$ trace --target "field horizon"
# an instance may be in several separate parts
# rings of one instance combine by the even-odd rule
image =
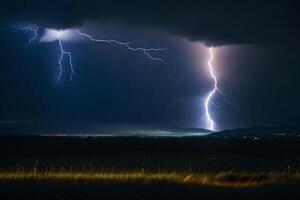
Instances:
[[[259,139],[240,137],[217,137],[213,136],[193,137],[83,137],[45,136],[0,136],[0,185],[4,190],[0,195],[5,199],[18,199],[22,197],[34,199],[40,199],[40,195],[46,195],[48,199],[92,199],[99,197],[110,199],[128,198],[133,199],[158,199],[165,198],[180,199],[184,198],[181,192],[186,193],[190,199],[204,197],[210,199],[232,199],[232,194],[242,197],[249,193],[249,198],[262,199],[266,196],[275,199],[280,199],[274,188],[278,191],[288,191],[296,197],[299,197],[297,190],[300,184],[299,180],[300,166],[299,156],[300,152],[300,138],[287,136],[264,137]],[[137,193],[133,193],[134,188],[142,188]],[[35,191],[41,189],[41,193]]]

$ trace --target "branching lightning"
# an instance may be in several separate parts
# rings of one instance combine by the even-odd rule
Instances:
[[[155,61],[159,61],[164,63],[164,60],[161,58],[156,57],[152,56],[151,56],[149,52],[156,51],[160,51],[167,50],[164,48],[140,48],[142,47],[135,48],[131,46],[130,47],[130,42],[122,42],[115,40],[110,40],[98,39],[94,38],[89,34],[82,32],[78,29],[76,29],[77,33],[89,39],[90,41],[95,42],[107,43],[112,44],[112,43],[120,45],[125,47],[130,50],[135,51],[139,51],[143,52],[145,56],[146,56],[150,59],[154,60]]]
[[[214,48],[210,47],[208,50],[210,56],[207,64],[210,77],[213,81],[213,87],[208,94],[205,99],[205,103],[204,104],[205,110],[206,124],[207,128],[213,131],[217,128],[215,126],[215,122],[211,115],[210,109],[210,105],[214,105],[213,98],[217,93],[223,96],[224,101],[232,105],[232,103],[227,100],[225,95],[219,90],[218,85],[218,80],[215,74],[214,69],[213,63],[214,57]],[[167,50],[164,48],[151,48],[133,47],[130,42],[123,42],[113,39],[99,39],[94,37],[90,34],[83,32],[78,29],[73,29],[73,31],[80,36],[86,38],[92,42],[102,43],[115,44],[126,48],[131,51],[135,52],[139,52],[145,55],[149,60],[165,63],[165,62],[162,58],[151,55],[152,52],[157,52]],[[58,62],[59,72],[57,80],[61,80],[63,73],[64,66],[63,65],[63,60],[67,57],[70,69],[70,80],[73,84],[73,76],[76,74],[74,70],[71,51],[65,50],[62,37],[65,30],[52,30],[55,34],[53,41],[57,39],[59,47],[60,53]],[[38,38],[39,31],[39,27],[35,26],[28,26],[26,27],[22,27],[17,29],[25,32],[26,33],[30,31],[32,35],[25,46],[26,47],[31,44],[35,40]]]
[[[65,55],[69,56],[68,57],[70,68],[70,72],[71,72],[70,76],[70,80],[73,84],[73,76],[75,73],[74,68],[72,62],[72,57],[71,52],[67,51],[64,50],[61,38],[61,31],[58,31],[57,36],[60,49],[61,53],[59,61],[58,60],[59,66],[59,71],[58,80],[60,80],[63,72],[63,68],[62,63],[64,56]]]
[[[72,57],[71,52],[64,50],[61,38],[61,31],[56,31],[57,33],[57,38],[59,46],[60,51],[60,55],[58,63],[59,69],[59,74],[57,80],[60,80],[62,76],[63,70],[63,66],[62,62],[64,58],[65,54],[66,56],[67,54],[70,67],[70,80],[73,84],[73,76],[75,73],[74,68],[72,62]],[[27,43],[24,47],[26,47],[32,44],[33,41],[37,39],[39,27],[35,27],[27,26],[26,27],[22,27],[17,29],[18,30],[24,31],[24,33],[27,33],[29,30],[33,34],[31,38],[30,37]]]
[[[136,48],[131,46],[129,42],[122,42],[115,40],[111,39],[107,40],[103,39],[96,39],[94,38],[90,35],[86,33],[82,32],[78,29],[76,29],[75,32],[81,36],[88,38],[90,41],[95,42],[107,43],[111,44],[115,44],[126,47],[128,49],[132,51],[138,52],[138,51],[143,53],[146,57],[154,61],[159,61],[165,63],[163,59],[161,58],[152,56],[150,53],[156,51],[162,51],[166,49],[164,48],[144,48],[138,47]],[[56,34],[55,38],[58,42],[60,51],[60,54],[58,62],[59,72],[57,80],[59,81],[63,75],[63,61],[65,57],[66,56],[68,60],[70,68],[70,80],[73,84],[74,79],[73,76],[77,73],[75,73],[72,60],[72,56],[71,52],[64,49],[63,41],[62,40],[62,36],[63,30],[53,30],[52,28],[51,32]],[[33,41],[37,39],[39,31],[39,27],[37,26],[27,26],[16,29],[19,30],[24,31],[25,34],[29,31],[33,34],[31,38],[30,37],[25,47],[31,45]]]
[[[28,41],[26,45],[23,47],[26,47],[30,45],[31,45],[32,42],[37,38],[38,34],[39,27],[33,27],[27,26],[29,27],[23,27],[16,29],[19,30],[24,31],[24,33],[27,33],[28,31],[32,32],[33,35],[32,36]]]

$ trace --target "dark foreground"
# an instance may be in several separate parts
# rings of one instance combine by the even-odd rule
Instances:
[[[69,169],[76,171],[98,171],[102,169],[116,171],[133,171],[139,169],[147,171],[182,171],[201,172],[205,171],[216,172],[227,170],[255,172],[279,172],[285,174],[299,171],[300,140],[296,138],[237,139],[219,138],[213,137],[191,138],[79,138],[53,137],[10,137],[2,136],[0,140],[0,168],[2,172],[19,170],[21,165],[23,170],[30,171],[34,169],[42,171],[50,167],[54,170]],[[0,181],[0,199],[112,199],[300,199],[299,182],[289,182],[279,183],[263,186],[239,189],[234,188],[211,187],[195,185],[182,185],[162,183],[150,184],[106,184],[46,182],[24,181]]]
[[[77,185],[55,184],[17,184],[19,183],[9,184],[1,184],[1,199],[45,199],[49,200],[58,199],[78,199],[82,200],[91,199],[130,199],[134,200],[175,199],[250,199],[270,199],[274,200],[281,199],[293,199],[297,200],[300,198],[299,189],[299,185],[291,184],[269,186],[261,188],[237,190],[239,189],[228,189],[205,187],[192,186],[164,185]]]

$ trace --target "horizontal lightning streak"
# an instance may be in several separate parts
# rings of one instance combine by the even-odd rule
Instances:
[[[86,33],[82,32],[78,29],[76,29],[77,33],[81,34],[80,35],[85,37],[94,42],[100,42],[112,44],[113,43],[123,46],[124,46],[128,49],[134,51],[140,51],[144,53],[148,58],[155,61],[159,61],[165,63],[165,61],[161,58],[156,57],[152,56],[151,56],[149,52],[156,51],[162,51],[167,49],[165,48],[143,48],[139,47],[135,48],[131,46],[129,42],[121,42],[116,40],[110,39],[111,40],[99,39],[93,38],[92,36]]]

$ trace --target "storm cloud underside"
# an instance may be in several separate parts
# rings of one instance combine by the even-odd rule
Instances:
[[[89,0],[85,1],[77,0],[72,1],[60,0],[43,1],[35,0],[24,1],[10,0],[4,0],[2,2],[0,15],[4,23],[9,21],[33,23],[43,27],[61,29],[77,27],[86,22],[95,22],[106,24],[124,25],[141,27],[144,29],[156,30],[189,38],[189,39],[202,41],[209,45],[240,44],[260,44],[291,43],[295,42],[299,36],[299,25],[297,15],[299,5],[294,1],[289,0],[285,1],[273,0],[275,1],[239,1],[235,0],[227,1],[210,1],[206,0],[198,1],[118,1],[103,1]]]

